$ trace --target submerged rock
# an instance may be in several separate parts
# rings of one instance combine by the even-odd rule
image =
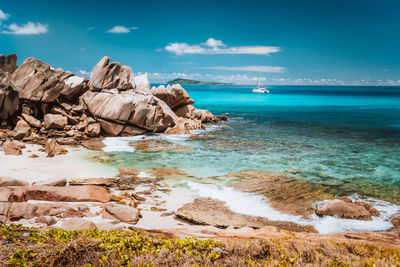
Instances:
[[[318,216],[330,215],[331,216],[338,216],[343,219],[347,219],[368,220],[372,220],[371,214],[363,205],[359,205],[355,203],[348,202],[338,199],[333,199],[324,204],[322,207],[318,208],[315,212]]]

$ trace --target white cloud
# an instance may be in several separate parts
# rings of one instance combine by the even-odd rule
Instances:
[[[90,72],[89,72],[85,70],[78,70],[79,74],[83,75],[85,77],[89,77],[90,76]]]
[[[29,23],[24,24],[20,26],[19,25],[15,23],[11,24],[5,27],[9,30],[6,30],[2,31],[2,33],[8,34],[23,35],[28,35],[43,34],[48,32],[48,25],[39,23],[27,22]]]
[[[119,26],[115,26],[113,27],[106,32],[109,33],[130,33],[132,29],[133,30],[137,30],[139,28],[137,27],[131,27]]]
[[[204,44],[207,46],[214,48],[215,47],[225,46],[221,40],[217,40],[213,38],[209,38]]]
[[[10,15],[4,12],[0,9],[0,26],[1,24],[2,19],[3,20],[7,20],[10,16]]]
[[[285,72],[286,69],[284,67],[274,66],[241,66],[237,67],[221,66],[213,66],[209,67],[205,67],[204,69],[222,70],[229,71],[237,71],[256,72],[275,73],[280,73]]]
[[[166,51],[173,53],[177,55],[192,54],[243,54],[264,55],[268,55],[271,53],[275,53],[280,51],[280,47],[270,46],[244,46],[230,47],[226,47],[221,40],[216,40],[210,37],[204,44],[198,45],[190,45],[186,43],[179,43],[177,42],[173,43],[169,43],[165,48]]]
[[[95,27],[88,27],[87,30],[90,31],[95,29]]]

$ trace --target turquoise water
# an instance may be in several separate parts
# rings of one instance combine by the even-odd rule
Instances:
[[[112,163],[117,166],[136,166],[142,168],[164,167],[184,169],[196,177],[218,176],[243,170],[261,170],[283,172],[296,170],[295,177],[331,186],[340,194],[357,194],[386,200],[400,205],[400,87],[347,87],[325,86],[269,86],[270,94],[253,94],[250,86],[200,85],[186,85],[185,88],[194,100],[196,107],[210,110],[213,114],[227,114],[229,121],[211,125],[206,133],[211,138],[198,140],[169,137],[168,142],[186,147],[186,150],[178,151],[144,152],[139,151],[115,153],[111,154]],[[157,135],[152,138],[166,139]]]

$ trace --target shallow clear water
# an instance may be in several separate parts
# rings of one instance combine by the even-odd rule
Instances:
[[[144,168],[165,167],[184,169],[198,177],[215,176],[242,170],[262,170],[282,172],[289,170],[297,170],[296,177],[337,187],[338,192],[344,194],[356,193],[400,203],[400,87],[383,87],[281,86],[270,87],[271,94],[251,94],[251,87],[242,86],[202,85],[186,85],[185,87],[195,102],[195,107],[208,109],[215,114],[227,113],[229,120],[209,127],[213,131],[207,132],[212,138],[193,141],[185,141],[180,138],[169,141],[187,147],[187,151],[175,152],[148,152],[118,153],[113,155],[113,163],[119,166],[136,166]]]
[[[111,153],[111,164],[118,166],[133,166],[141,168],[165,167],[182,169],[199,178],[222,175],[243,170],[261,170],[277,172],[289,172],[298,178],[321,184],[327,185],[339,195],[357,195],[364,198],[369,197],[400,205],[400,87],[392,87],[272,86],[269,94],[259,94],[251,93],[252,87],[216,85],[186,85],[185,88],[194,100],[197,108],[207,109],[216,114],[227,114],[229,121],[208,125],[207,131],[197,131],[201,134],[207,134],[211,138],[196,140],[188,140],[188,136],[151,135],[145,138],[179,146],[179,150],[167,149],[157,152],[145,152],[134,149],[129,143],[142,137],[112,138],[106,140],[108,149],[127,152]],[[317,229],[322,228],[321,232],[330,232],[330,225],[337,224],[337,219],[329,218],[323,222],[314,220]],[[362,229],[387,229],[390,224],[385,221],[383,225],[371,223]],[[343,221],[338,229],[355,229]],[[400,211],[398,206],[392,206],[390,214]],[[220,190],[215,195],[224,194],[224,189]],[[362,224],[356,222],[356,228]],[[208,191],[213,192],[210,186]]]

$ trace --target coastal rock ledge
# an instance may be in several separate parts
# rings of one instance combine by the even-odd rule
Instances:
[[[164,132],[168,134],[188,134],[190,130],[205,128],[204,123],[217,122],[221,120],[226,120],[226,116],[215,116],[207,110],[200,110],[193,107],[194,101],[181,85],[151,87],[146,74],[135,76],[131,67],[122,65],[117,62],[110,62],[110,57],[104,57],[94,66],[89,79],[84,78],[58,68],[54,69],[48,64],[34,58],[27,58],[19,68],[16,64],[17,55],[13,54],[9,56],[0,55],[0,117],[2,124],[0,131],[0,145],[7,140],[15,139],[25,141],[30,141],[44,145],[48,138],[54,138],[61,144],[76,144],[90,137],[109,136],[126,136],[142,134],[146,132]]]

